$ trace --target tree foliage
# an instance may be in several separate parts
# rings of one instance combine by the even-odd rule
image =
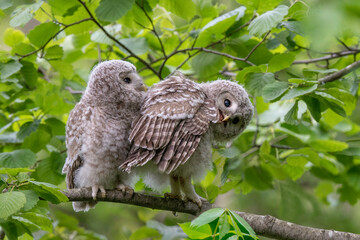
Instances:
[[[324,204],[357,203],[360,198],[360,166],[359,83],[356,69],[360,64],[357,58],[360,32],[358,26],[360,7],[360,1],[256,0],[226,0],[222,1],[200,0],[171,1],[165,0],[98,0],[80,1],[40,0],[20,1],[2,0],[0,4],[0,26],[3,32],[0,54],[0,191],[0,225],[9,240],[41,235],[41,239],[59,239],[68,237],[74,232],[80,237],[99,239],[104,237],[79,227],[77,219],[56,210],[49,216],[49,203],[56,204],[69,200],[58,190],[64,187],[64,176],[60,173],[66,157],[65,126],[69,112],[80,98],[92,67],[101,61],[109,59],[125,59],[135,64],[139,72],[149,86],[178,70],[196,81],[210,81],[218,78],[232,79],[244,85],[251,96],[256,110],[253,122],[229,149],[220,145],[213,153],[214,168],[196,188],[198,193],[212,202],[220,195],[233,190],[239,197],[255,191],[266,192],[284,183],[296,186],[286,194],[294,195],[297,188],[304,195],[314,195]],[[212,221],[198,219],[193,222],[180,224],[183,233],[179,227],[171,228],[156,221],[132,232],[132,240],[151,236],[161,239],[169,231],[178,237],[200,238],[192,229],[203,230],[201,239],[216,234],[216,239],[235,239],[233,235],[247,234],[255,239],[250,229],[238,232],[241,220],[229,210],[211,210]],[[146,187],[140,181],[135,187],[138,192]]]

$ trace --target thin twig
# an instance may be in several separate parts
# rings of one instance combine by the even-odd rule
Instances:
[[[74,90],[70,87],[66,87],[64,88],[70,92],[70,93],[75,95],[79,94],[79,95],[83,94],[83,91],[78,90]]]
[[[348,50],[351,51],[356,50],[346,45],[340,38],[336,37],[336,40]]]
[[[325,61],[338,58],[349,55],[355,55],[359,53],[360,53],[360,51],[358,48],[357,50],[347,51],[332,53],[329,55],[323,57],[311,59],[303,60],[297,60],[292,63],[292,65],[299,64],[308,64],[317,62],[321,61]]]
[[[255,46],[254,47],[245,58],[245,61],[249,59],[250,57],[259,46],[265,41],[267,37],[270,33],[272,31],[268,31],[261,41]]]
[[[20,56],[19,59],[19,60],[23,60],[22,59],[38,52],[45,49],[44,48],[50,43],[51,39],[52,40],[59,34],[63,31],[69,27],[79,24],[83,22],[92,20],[91,18],[87,18],[67,25],[63,24],[64,27],[61,29],[48,39],[48,41],[44,43],[41,47],[35,50],[24,55],[22,55],[15,53],[16,55]]]
[[[158,76],[158,72],[148,63],[143,59],[138,56],[132,51],[122,43],[109,33],[95,18],[87,6],[86,3],[81,0],[78,0],[83,6],[90,17],[90,18],[101,30],[104,34],[118,45],[125,49],[130,55],[138,60],[142,63],[149,69],[157,76]]]

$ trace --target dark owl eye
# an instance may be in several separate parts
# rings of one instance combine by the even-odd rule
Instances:
[[[229,107],[231,105],[231,101],[229,99],[225,99],[224,102],[225,107]]]
[[[237,117],[235,117],[232,121],[233,124],[236,124],[241,120]]]
[[[131,79],[127,77],[122,80],[126,83],[131,83]]]

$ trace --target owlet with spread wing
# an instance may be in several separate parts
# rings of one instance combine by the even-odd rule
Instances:
[[[207,170],[212,168],[212,144],[232,142],[245,128],[251,120],[253,113],[253,107],[245,90],[235,82],[224,80],[219,80],[208,83],[198,84],[181,76],[172,76],[151,88],[146,97],[140,111],[140,115],[135,118],[132,131],[129,138],[133,144],[127,159],[119,168],[129,172],[134,168],[135,172],[142,177],[146,185],[156,190],[161,190],[170,183],[171,189],[169,196],[193,201],[201,206],[201,199],[196,193],[192,184],[192,179],[201,181]]]
[[[128,140],[132,121],[139,111],[144,98],[143,95],[146,88],[142,80],[136,72],[136,68],[130,63],[119,60],[113,60],[100,63],[91,72],[87,87],[80,101],[70,113],[66,128],[66,135],[67,157],[65,164],[62,171],[66,174],[67,189],[87,187],[91,187],[93,199],[96,200],[96,196],[99,189],[104,197],[106,193],[105,189],[112,189],[116,187],[124,191],[125,187],[123,183],[125,175],[118,170],[118,166],[125,161],[127,155],[130,149],[130,143]],[[89,202],[73,202],[73,207],[75,211],[87,211],[95,205],[95,201]]]

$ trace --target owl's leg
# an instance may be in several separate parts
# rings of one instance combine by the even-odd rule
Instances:
[[[100,189],[102,197],[103,198],[105,198],[106,194],[106,192],[104,188],[104,186],[100,185],[93,185],[92,188],[92,196],[95,201],[96,201],[97,195],[98,190]]]
[[[201,197],[197,195],[191,181],[191,176],[187,177],[180,177],[180,185],[182,190],[185,195],[186,200],[189,200],[195,203],[200,207],[202,206],[202,204]]]
[[[166,193],[163,195],[167,198],[174,198],[184,200],[182,195],[181,193],[180,178],[178,176],[174,175],[169,175],[170,179],[171,193]]]

